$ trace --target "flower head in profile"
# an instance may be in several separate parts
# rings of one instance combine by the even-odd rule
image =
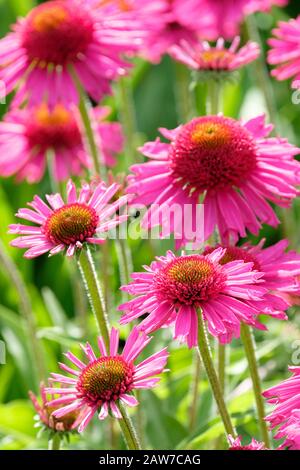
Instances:
[[[265,391],[263,394],[270,404],[274,404],[275,406],[274,410],[265,418],[270,424],[271,429],[278,427],[275,439],[285,439],[280,448],[288,448],[296,450],[300,450],[300,367],[289,367],[289,370],[293,375],[279,384],[272,387]]]
[[[76,410],[65,415],[58,419],[51,415],[57,409],[60,407],[49,407],[47,404],[49,397],[46,392],[46,386],[41,382],[40,387],[41,404],[33,392],[29,391],[29,396],[38,415],[40,422],[38,426],[42,425],[51,430],[57,432],[61,432],[61,433],[70,431],[76,426],[76,422],[80,417],[80,413]]]
[[[287,22],[281,21],[276,29],[273,30],[273,38],[269,39],[268,43],[271,47],[271,48],[268,54],[268,62],[272,65],[276,66],[271,73],[278,80],[293,79],[292,88],[300,88],[300,56],[299,52],[300,44],[300,15],[295,19],[291,19]]]
[[[18,180],[26,179],[30,184],[40,181],[46,170],[48,158],[52,160],[53,176],[56,180],[61,181],[73,175],[82,175],[85,169],[91,167],[91,160],[85,149],[84,140],[80,127],[80,120],[77,108],[70,109],[58,104],[51,109],[44,103],[34,107],[22,109],[15,109],[9,112],[0,124],[0,175],[7,177],[15,174]],[[93,121],[95,121],[95,133],[101,152],[104,164],[111,166],[115,164],[115,155],[122,150],[123,144],[121,124],[103,121],[109,112],[108,108],[93,108]]]
[[[266,309],[267,303],[263,301],[263,296],[267,291],[259,281],[264,274],[252,269],[254,264],[241,261],[234,261],[221,265],[220,261],[224,256],[226,250],[219,248],[207,255],[192,254],[176,257],[172,252],[168,252],[165,256],[157,258],[149,267],[145,267],[146,272],[132,273],[133,282],[121,289],[136,297],[118,307],[125,312],[121,320],[121,324],[127,323],[147,313],[148,315],[138,326],[148,333],[167,326],[175,325],[174,337],[186,342],[189,347],[197,346],[198,338],[198,310],[201,309],[208,326],[208,331],[222,343],[229,343],[233,337],[240,337],[240,326],[242,322],[264,330],[266,328],[257,321],[257,317],[263,305]]]
[[[180,45],[174,46],[169,50],[173,58],[183,63],[192,69],[203,74],[205,72],[214,72],[216,77],[231,73],[241,68],[255,60],[260,55],[260,47],[254,42],[249,42],[244,46],[239,49],[240,38],[238,35],[233,41],[229,47],[225,47],[225,42],[223,38],[219,38],[215,46],[211,46],[207,41],[199,42],[193,45],[183,41]]]
[[[81,420],[77,431],[82,432],[97,412],[99,420],[105,419],[110,412],[117,419],[122,417],[119,407],[119,402],[131,407],[138,405],[138,401],[133,394],[134,390],[152,388],[160,381],[159,375],[164,371],[168,356],[167,349],[161,350],[136,365],[136,359],[151,340],[148,336],[134,328],[127,339],[122,353],[118,354],[119,340],[119,331],[113,328],[110,335],[110,348],[107,350],[101,337],[97,340],[101,355],[98,357],[89,343],[82,347],[87,359],[87,363],[83,362],[70,352],[64,355],[72,362],[74,369],[64,364],[59,364],[62,369],[72,375],[72,377],[53,373],[51,381],[59,383],[59,387],[50,387],[45,390],[52,396],[52,400],[48,403],[48,407],[60,406],[59,410],[53,411],[53,418],[59,419],[71,412],[80,411]]]
[[[264,443],[260,442],[259,442],[253,438],[250,444],[244,445],[242,443],[242,439],[239,435],[236,439],[230,435],[228,435],[229,446],[230,444],[229,450],[235,450],[239,451],[242,450],[249,451],[266,450]]]
[[[163,136],[172,142],[165,143],[158,140],[146,143],[140,150],[151,161],[131,166],[133,175],[129,176],[128,192],[137,194],[133,204],[151,205],[142,221],[143,228],[148,229],[159,225],[163,227],[164,237],[174,232],[178,247],[191,239],[185,238],[185,229],[190,223],[194,224],[196,234],[203,230],[203,239],[207,240],[218,227],[222,242],[235,242],[241,237],[245,237],[248,229],[251,233],[258,234],[262,223],[277,226],[279,221],[268,201],[287,208],[298,193],[296,186],[300,183],[300,165],[293,157],[299,153],[299,149],[292,145],[285,139],[267,137],[272,129],[271,125],[266,126],[262,115],[245,123],[219,115],[198,117],[174,130],[160,129]],[[177,213],[180,225],[166,221],[166,210],[173,210],[175,220]],[[203,219],[198,222],[195,214],[201,201],[204,209]],[[191,209],[186,217],[186,207]]]
[[[289,304],[292,304],[293,295],[298,294],[300,287],[299,283],[300,267],[300,255],[294,251],[286,251],[289,241],[287,240],[282,240],[275,244],[265,248],[264,249],[265,239],[262,239],[256,246],[248,242],[241,246],[235,246],[217,245],[217,247],[221,246],[226,249],[224,256],[220,261],[220,265],[237,260],[241,260],[253,263],[253,268],[263,273],[264,287],[270,291],[264,296],[274,308],[272,315],[283,319],[287,318],[284,312],[280,311],[288,306],[282,306],[279,298],[290,299]],[[216,250],[216,246],[209,246],[204,249],[204,255]]]
[[[0,41],[0,78],[5,85],[7,94],[16,89],[15,105],[28,99],[30,105],[34,105],[46,99],[51,106],[59,102],[66,105],[77,103],[79,99],[74,74],[78,79],[87,93],[98,102],[105,94],[110,93],[110,82],[125,74],[128,65],[121,57],[123,53],[131,52],[141,46],[140,29],[134,21],[129,21],[123,17],[122,12],[108,12],[105,7],[94,8],[85,0],[56,0],[46,2],[33,8],[26,17],[21,19],[12,27],[12,31]]]
[[[31,209],[20,209],[16,215],[20,218],[35,223],[36,226],[16,224],[11,225],[8,233],[22,235],[11,242],[12,247],[27,248],[24,257],[33,258],[48,252],[53,255],[66,250],[67,256],[73,256],[77,250],[82,248],[84,244],[100,244],[104,242],[103,235],[121,223],[127,220],[127,214],[117,216],[117,211],[128,202],[128,196],[123,196],[112,203],[110,202],[119,189],[119,185],[115,183],[108,187],[102,181],[92,190],[89,184],[82,184],[78,197],[74,183],[70,180],[67,185],[67,202],[64,201],[59,193],[46,196],[48,204],[36,195],[29,205]]]

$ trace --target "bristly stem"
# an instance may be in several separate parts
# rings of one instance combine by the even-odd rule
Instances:
[[[95,316],[100,333],[105,343],[107,350],[109,350],[109,326],[104,297],[103,294],[100,282],[97,275],[92,255],[89,248],[87,247],[82,249],[77,259],[78,265],[92,310]]]
[[[260,429],[263,440],[267,448],[270,448],[270,439],[266,421],[265,420],[265,414],[264,401],[262,395],[262,391],[260,379],[258,369],[255,351],[255,343],[251,329],[248,325],[242,324],[241,327],[241,337],[245,350],[249,367],[249,369],[253,385],[253,389],[255,397]]]
[[[48,449],[51,450],[60,450],[61,442],[61,437],[58,432],[55,432],[52,436],[50,440],[49,439]]]
[[[198,410],[199,400],[199,388],[201,369],[201,361],[198,353],[194,354],[194,359],[192,367],[192,374],[193,372],[191,387],[191,393],[192,399],[190,409],[189,429],[191,433],[195,429],[197,421]]]
[[[89,152],[92,158],[93,162],[93,172],[94,176],[100,175],[104,180],[106,176],[105,167],[103,164],[101,166],[101,158],[100,149],[98,145],[96,140],[92,123],[92,117],[90,112],[91,108],[88,98],[86,95],[81,83],[74,69],[70,69],[74,81],[76,85],[77,90],[80,99],[79,104],[79,109],[83,126],[85,131],[85,135],[88,146]]]
[[[118,405],[123,418],[119,420],[119,422],[125,441],[127,446],[129,450],[141,450],[141,447],[139,439],[137,435],[137,433],[129,416],[125,407],[120,401]]]
[[[39,342],[37,336],[36,323],[32,308],[31,301],[25,285],[17,267],[12,259],[8,255],[1,241],[0,242],[0,262],[11,280],[13,285],[18,293],[19,298],[20,310],[25,320],[31,344],[34,363],[36,370],[38,382],[44,380],[46,372],[43,353]]]
[[[221,389],[224,396],[225,388],[225,377],[226,357],[226,345],[222,344],[218,342],[218,376],[220,384]]]
[[[203,315],[201,309],[198,309],[198,324],[199,332],[198,336],[199,340],[198,343],[202,361],[206,371],[209,382],[211,386],[212,390],[221,418],[223,422],[226,433],[235,436],[236,434],[232,424],[231,419],[229,414],[224,400],[223,395],[217,375],[214,367],[213,362],[210,351],[209,344],[206,332],[204,320]]]

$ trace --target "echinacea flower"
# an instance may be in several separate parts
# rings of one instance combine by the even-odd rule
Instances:
[[[209,246],[204,249],[204,254],[210,253],[220,246],[226,249],[224,256],[220,261],[220,265],[237,260],[241,260],[254,263],[252,268],[263,273],[264,287],[274,294],[285,299],[298,293],[300,289],[299,279],[300,271],[300,255],[294,251],[286,251],[289,241],[287,240],[282,240],[271,246],[264,248],[265,239],[262,239],[256,246],[249,243],[239,246],[229,246],[225,245]],[[278,297],[273,296],[269,298],[270,304]],[[281,318],[287,318],[283,312]],[[292,296],[289,301],[292,303]]]
[[[295,19],[291,19],[287,22],[281,21],[276,29],[273,30],[274,38],[269,39],[268,42],[271,48],[268,54],[268,63],[276,66],[271,73],[277,80],[284,80],[292,78],[294,79],[292,85],[293,88],[300,88],[300,55],[299,51],[300,45],[300,15]]]
[[[163,372],[169,353],[164,349],[150,356],[138,364],[135,363],[138,356],[152,339],[134,327],[127,339],[122,354],[118,354],[119,340],[119,331],[112,328],[110,335],[110,350],[107,350],[101,337],[98,338],[98,344],[101,355],[97,357],[91,345],[87,343],[82,348],[88,360],[87,365],[70,352],[65,354],[76,369],[71,368],[64,364],[59,364],[62,369],[74,377],[65,376],[60,374],[52,374],[52,381],[61,385],[45,389],[53,398],[47,406],[63,406],[58,410],[54,411],[53,415],[56,419],[60,419],[65,415],[76,410],[82,412],[78,431],[82,432],[97,412],[99,420],[104,420],[110,412],[117,419],[123,418],[118,405],[120,401],[131,408],[139,404],[133,393],[135,390],[152,388],[160,381],[159,375]]]
[[[21,19],[13,26],[12,31],[0,41],[0,79],[5,85],[7,95],[16,88],[18,90],[15,100],[16,105],[28,99],[30,105],[39,103],[44,100],[48,101],[51,106],[59,102],[63,104],[78,103],[79,98],[73,74],[76,74],[86,92],[98,102],[103,96],[111,91],[110,82],[125,74],[128,65],[121,56],[125,53],[134,51],[141,43],[140,32],[136,30],[138,26],[133,19],[123,18],[122,13],[118,12],[110,14],[104,7],[93,8],[84,0],[55,0],[46,2],[32,9],[26,17]]]
[[[183,41],[180,45],[174,46],[170,49],[170,55],[175,59],[183,63],[192,69],[200,72],[207,71],[214,71],[220,73],[227,73],[235,71],[255,60],[260,55],[260,47],[254,42],[249,42],[239,49],[240,37],[236,36],[229,48],[225,46],[225,42],[223,38],[219,38],[215,46],[211,46],[208,42],[203,41],[193,45]]]
[[[168,53],[171,47],[184,41],[190,44],[196,44],[198,40],[199,35],[205,36],[206,28],[210,27],[210,19],[203,10],[201,0],[165,0],[164,10],[149,16],[152,18],[152,26],[149,30],[149,33],[144,42],[142,52],[150,62],[159,62],[161,58],[164,54]]]
[[[55,410],[60,408],[53,407],[49,407],[47,404],[49,397],[49,395],[47,399],[47,394],[45,390],[46,389],[45,385],[41,382],[40,387],[41,404],[33,392],[29,391],[29,396],[38,415],[42,425],[51,430],[57,432],[61,432],[61,433],[70,431],[76,426],[76,422],[80,417],[80,413],[76,410],[65,415],[58,419],[51,415]]]
[[[91,167],[91,160],[85,149],[84,138],[80,128],[80,120],[77,108],[70,109],[58,104],[51,109],[44,103],[34,107],[22,109],[15,109],[9,112],[0,124],[0,175],[7,177],[15,174],[18,181],[26,178],[29,183],[34,183],[40,181],[46,171],[47,159],[51,159],[51,165],[54,179],[61,181],[73,175],[81,175],[84,169]],[[92,112],[95,123],[95,132],[104,164],[111,166],[115,163],[115,155],[122,150],[123,143],[123,137],[120,123],[105,122],[104,119],[110,111],[106,108],[94,108]]]
[[[287,4],[289,0],[198,0],[201,5],[202,14],[209,17],[209,22],[205,31],[206,35],[206,39],[215,40],[221,36],[227,39],[231,39],[235,36],[240,33],[242,24],[248,15],[254,12],[261,11],[269,11],[273,5],[283,6]]]
[[[201,309],[208,326],[208,331],[222,343],[229,343],[233,337],[239,338],[240,334],[240,326],[242,322],[264,330],[266,328],[256,320],[263,302],[263,296],[267,291],[259,281],[264,274],[252,269],[253,264],[242,261],[234,261],[223,265],[219,263],[225,253],[225,249],[219,248],[207,255],[185,255],[177,257],[170,251],[164,257],[158,257],[149,267],[145,266],[146,272],[132,273],[133,282],[121,289],[137,297],[119,306],[119,310],[125,312],[121,319],[120,323],[125,324],[145,314],[149,315],[140,323],[139,328],[148,333],[163,327],[175,324],[174,337],[186,342],[190,348],[197,345],[198,337],[198,309]]]
[[[300,450],[300,408],[292,412],[290,417],[285,424],[281,426],[274,437],[277,439],[284,439],[283,443],[279,446],[278,450],[288,449],[289,450]]]
[[[230,435],[228,435],[229,446],[230,444],[229,450],[235,450],[239,451],[241,450],[250,451],[263,450],[267,450],[265,447],[264,443],[260,442],[259,442],[253,438],[249,445],[243,445],[242,443],[242,439],[239,435],[236,439]]]
[[[151,162],[132,165],[131,169],[134,174],[129,176],[128,192],[137,194],[133,204],[151,205],[141,222],[144,229],[162,225],[164,237],[174,233],[177,246],[183,245],[186,241],[194,241],[185,237],[186,227],[194,222],[196,235],[203,231],[203,240],[207,240],[217,227],[223,243],[229,240],[234,243],[241,237],[246,237],[246,230],[258,235],[262,222],[276,227],[279,221],[268,201],[287,208],[298,193],[296,187],[300,182],[300,165],[294,158],[300,151],[285,139],[267,137],[272,129],[272,125],[265,125],[264,116],[256,117],[245,123],[220,115],[211,115],[203,117],[198,117],[174,130],[160,129],[165,138],[170,139],[172,143],[165,143],[158,140],[146,143],[140,150]],[[200,200],[204,210],[204,221],[197,222],[196,211],[199,207]],[[166,220],[166,210],[174,212],[175,222]],[[186,217],[184,209],[191,209]],[[180,217],[176,217],[176,212],[180,213]]]
[[[119,184],[113,184],[108,187],[102,181],[92,190],[89,184],[83,183],[78,196],[73,182],[69,181],[67,185],[67,202],[65,203],[60,194],[46,195],[48,205],[36,195],[33,201],[28,204],[32,209],[20,209],[16,215],[20,218],[35,223],[35,226],[16,224],[10,225],[9,233],[23,235],[10,242],[13,247],[28,248],[24,255],[27,258],[33,258],[48,252],[53,255],[66,250],[67,256],[73,256],[77,249],[81,249],[85,243],[90,244],[103,244],[103,235],[121,223],[127,220],[127,214],[117,216],[117,211],[128,202],[128,196],[123,196],[112,203],[110,202],[119,189]]]
[[[286,438],[281,448],[289,447],[300,450],[300,367],[289,367],[289,370],[293,375],[279,384],[274,386],[263,392],[263,395],[270,404],[274,404],[275,406],[274,410],[265,418],[270,424],[271,429],[278,427],[277,433],[274,437],[278,439]]]

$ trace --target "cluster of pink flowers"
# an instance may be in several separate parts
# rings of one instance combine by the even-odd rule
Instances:
[[[265,391],[263,394],[271,404],[276,404],[275,408],[270,415],[265,418],[269,421],[271,428],[278,427],[277,433],[275,436],[276,439],[284,439],[284,441],[280,447],[281,449],[288,448],[292,450],[300,450],[300,367],[290,367],[289,369],[293,374],[292,376],[281,383]]]
[[[202,315],[210,334],[223,344],[240,337],[241,325],[246,324],[261,330],[267,329],[260,316],[286,320],[287,310],[300,291],[300,254],[287,250],[289,241],[283,240],[265,248],[263,239],[256,245],[238,242],[250,233],[257,236],[264,223],[276,228],[280,224],[273,205],[287,209],[299,194],[300,164],[295,158],[300,150],[285,138],[270,136],[274,126],[266,124],[264,114],[244,122],[220,114],[199,116],[171,130],[163,128],[159,131],[167,143],[159,138],[143,145],[139,151],[149,160],[131,165],[126,194],[120,195],[120,185],[102,181],[82,182],[79,192],[71,179],[66,186],[66,199],[59,193],[46,195],[46,201],[38,196],[15,215],[27,223],[10,225],[9,233],[17,236],[10,245],[26,250],[24,256],[30,259],[47,253],[51,256],[62,252],[69,257],[77,255],[89,245],[102,245],[107,233],[129,219],[121,210],[128,202],[134,207],[149,206],[141,224],[144,229],[161,228],[163,237],[174,235],[176,249],[208,241],[217,231],[221,242],[207,246],[200,252],[177,255],[170,251],[132,275],[132,282],[120,288],[133,297],[117,308],[122,312],[121,325],[145,316],[131,331],[120,355],[119,350],[119,329],[110,329],[109,348],[101,336],[97,338],[99,353],[88,343],[80,345],[86,357],[84,362],[70,351],[64,355],[73,365],[59,364],[68,375],[52,373],[48,386],[41,388],[42,403],[30,392],[30,397],[44,425],[59,433],[75,429],[82,432],[95,415],[102,421],[109,415],[122,420],[123,404],[134,408],[138,403],[133,391],[155,387],[165,369],[168,356],[166,348],[137,363],[138,357],[151,340],[149,334],[161,328],[174,328],[173,337],[193,348],[198,344],[198,315]],[[126,74],[131,65],[129,59],[136,54],[157,63],[165,53],[197,72],[232,72],[254,61],[260,54],[259,46],[251,41],[240,48],[240,28],[246,16],[257,11],[269,11],[273,5],[284,6],[288,0],[115,0],[52,0],[38,6],[13,26],[12,30],[0,43],[0,79],[5,85],[7,94],[15,91],[11,108],[0,124],[0,175],[34,183],[42,179],[50,159],[55,180],[62,181],[85,174],[94,164],[86,144],[80,107],[88,96],[97,102],[112,92],[111,83]],[[277,407],[267,418],[272,427],[280,426],[275,437],[285,439],[281,448],[300,449],[300,368],[292,368],[293,377],[263,393]],[[281,24],[270,41],[269,62],[281,66],[272,72],[277,79],[300,78],[300,18]],[[103,166],[114,166],[124,140],[120,123],[105,121],[110,109],[102,105],[90,109],[89,118]],[[265,450],[265,445],[253,439],[249,445],[243,445],[240,437],[228,436],[231,450]],[[194,234],[188,238],[185,229],[189,224]],[[200,205],[201,225],[196,221]]]

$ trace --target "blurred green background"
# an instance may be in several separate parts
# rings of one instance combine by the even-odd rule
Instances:
[[[29,294],[41,344],[46,372],[57,371],[57,361],[61,359],[62,352],[69,348],[79,354],[78,342],[89,339],[95,345],[95,326],[79,283],[74,263],[60,255],[48,259],[46,255],[33,261],[23,260],[21,251],[8,246],[11,237],[7,234],[7,226],[15,221],[14,213],[36,194],[43,195],[51,191],[49,179],[45,178],[39,185],[16,184],[13,179],[0,180],[0,237],[5,251],[16,263]],[[156,333],[149,350],[157,350],[169,343],[171,352],[169,371],[155,392],[143,392],[140,397],[143,422],[146,430],[144,441],[148,448],[172,449],[176,446],[195,449],[212,448],[217,439],[221,447],[226,448],[222,425],[217,415],[208,385],[203,374],[199,387],[199,409],[194,430],[190,435],[189,408],[193,370],[193,354],[184,347],[170,341],[170,332]],[[0,337],[6,344],[6,365],[0,365],[0,449],[35,449],[47,447],[47,435],[37,437],[37,431],[33,426],[35,412],[28,398],[28,390],[37,391],[38,379],[32,356],[26,321],[22,315],[18,293],[5,267],[0,265]],[[157,127],[174,127],[179,123],[176,86],[176,67],[167,56],[160,65],[151,66],[138,59],[127,86],[133,89],[138,130],[137,143],[157,137]],[[264,389],[287,376],[287,365],[292,363],[292,355],[300,344],[300,316],[296,307],[290,310],[290,321],[286,323],[267,319],[269,333],[256,333],[258,352]],[[239,433],[247,438],[258,437],[253,398],[246,359],[239,341],[234,341],[230,349],[230,361],[227,366],[227,400]],[[257,79],[256,66],[252,65],[242,73],[240,81],[226,86],[224,114],[234,117],[251,117],[265,110],[264,99]],[[271,79],[277,111],[270,119],[280,127],[280,133],[300,147],[300,108],[291,102],[292,93],[288,82],[278,83]],[[71,437],[70,447],[81,449],[104,449],[111,445],[109,424],[95,421],[81,438],[76,435]],[[278,231],[265,227],[262,233],[269,245],[284,236],[289,236],[293,249],[299,246],[298,220],[300,215],[300,203],[296,202],[292,211],[284,213],[284,222]],[[4,36],[17,16],[24,14],[37,3],[32,0],[0,0],[0,35]],[[116,326],[119,316],[115,307],[121,302],[120,281],[116,250],[113,242],[109,242],[108,253],[113,269],[105,272],[113,291],[109,299],[111,320]],[[154,255],[161,255],[173,244],[169,241],[148,243],[140,240],[131,242],[135,270],[152,260]],[[296,16],[300,11],[299,3],[295,0],[285,9],[274,9],[272,15],[258,14],[256,18],[263,41],[270,36],[270,31],[278,20]],[[205,87],[198,91],[198,109],[203,109],[205,101]],[[100,254],[97,258],[97,268],[102,274],[105,264]],[[119,106],[118,99],[110,98],[106,101],[117,111]],[[117,170],[123,171],[127,168],[121,157]],[[120,448],[124,445],[117,434],[116,448]],[[1,117],[6,111],[8,105],[0,105]],[[124,339],[129,329],[123,328]]]

